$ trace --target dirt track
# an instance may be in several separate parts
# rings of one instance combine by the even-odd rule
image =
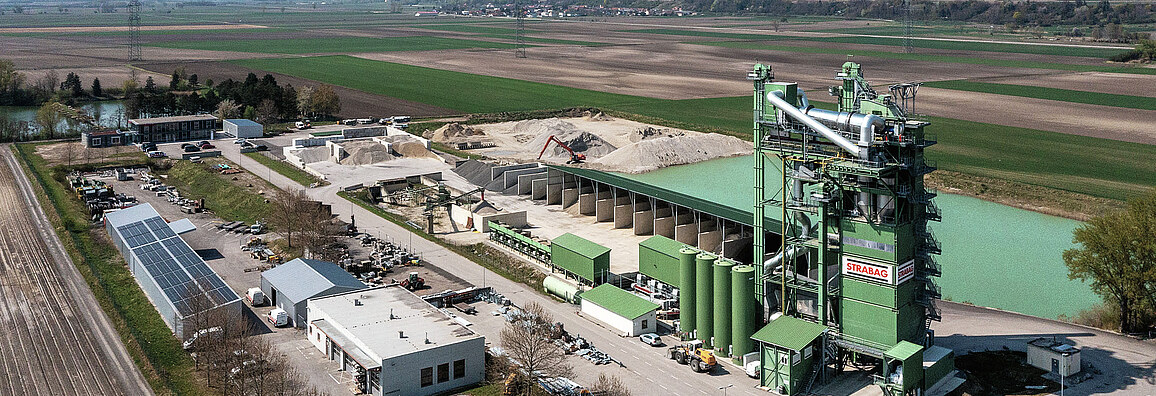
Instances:
[[[0,145],[0,223],[5,225],[0,232],[0,297],[0,374],[0,395],[141,395],[152,394],[110,324],[70,260],[63,253],[59,243],[39,208],[8,147]]]

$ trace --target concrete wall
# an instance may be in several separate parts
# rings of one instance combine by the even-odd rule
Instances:
[[[623,334],[627,336],[636,336],[644,333],[655,332],[656,311],[652,311],[633,320],[621,316],[587,300],[581,300],[581,312],[607,325],[618,334]],[[645,321],[646,329],[642,326]]]
[[[1046,371],[1052,372],[1052,359],[1058,362],[1057,372],[1061,372],[1066,377],[1081,371],[1081,359],[1079,353],[1072,354],[1065,358],[1060,353],[1047,348],[1043,348],[1028,344],[1027,349],[1027,357],[1026,361],[1028,364]]]
[[[516,228],[523,228],[528,226],[527,214],[524,210],[518,212],[514,212],[491,214],[486,215],[478,214],[473,214],[474,222],[474,228],[482,232],[489,232],[488,223],[491,221],[505,223]]]
[[[519,181],[519,176],[540,173],[545,173],[546,169],[545,167],[534,167],[536,168],[531,168],[512,170],[507,171],[502,174],[504,188],[510,188],[516,186]]]

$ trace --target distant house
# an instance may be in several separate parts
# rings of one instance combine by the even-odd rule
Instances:
[[[223,121],[223,130],[228,133],[238,138],[258,138],[263,137],[263,126],[260,124],[251,120],[245,119],[227,119]]]
[[[417,11],[414,16],[417,17],[435,17],[439,15],[439,13],[435,11]]]
[[[285,310],[294,326],[303,328],[308,321],[306,308],[307,300],[366,288],[367,286],[334,263],[323,261],[298,258],[263,272],[261,276],[260,287],[269,300],[270,304]]]
[[[93,148],[119,146],[133,143],[132,138],[127,132],[113,129],[106,129],[97,131],[85,132],[81,133],[81,140],[86,147]]]
[[[217,128],[217,118],[212,115],[205,114],[201,115],[179,116],[133,119],[129,120],[132,131],[138,134],[137,142],[150,142],[159,143],[206,139],[210,139]]]

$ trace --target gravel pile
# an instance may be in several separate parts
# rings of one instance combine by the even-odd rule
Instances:
[[[384,145],[372,140],[366,140],[362,141],[347,141],[340,143],[346,154],[344,158],[335,158],[336,162],[342,165],[367,165],[391,160],[395,158],[386,148]]]
[[[598,158],[614,151],[616,147],[597,136],[579,129],[572,123],[556,118],[539,120],[529,120],[520,122],[514,126],[513,131],[518,136],[536,136],[525,145],[527,150],[540,151],[546,144],[553,135],[572,149],[577,153],[585,154],[588,159]],[[541,158],[556,161],[569,161],[569,153],[564,149],[555,143],[551,144]]]
[[[487,186],[492,180],[492,170],[493,166],[480,161],[471,159],[459,164],[452,170],[473,184],[479,186]]]
[[[750,154],[754,151],[749,143],[735,137],[718,134],[697,134],[691,135],[648,138],[619,149],[605,156],[589,162],[590,167],[610,171],[630,173],[643,173],[664,167],[699,162],[717,158]]]

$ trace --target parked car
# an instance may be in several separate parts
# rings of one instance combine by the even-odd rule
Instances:
[[[197,146],[201,146],[206,144],[210,144],[210,142],[205,140],[203,140],[196,143]]]
[[[244,138],[238,138],[233,141],[234,144],[242,144],[246,142],[247,140]]]
[[[182,143],[180,146],[180,148],[184,149],[190,146],[194,146],[194,144],[190,143]]]
[[[249,288],[246,294],[246,298],[249,302],[251,306],[260,306],[266,304],[266,299],[263,293],[260,288]]]
[[[156,151],[157,147],[154,143],[148,142],[140,145],[141,150],[145,152]]]
[[[664,344],[660,336],[654,333],[646,333],[639,336],[639,339],[643,342],[651,346],[663,346]]]
[[[164,158],[168,156],[167,153],[160,151],[149,151],[148,153],[147,151],[147,156],[151,158]]]
[[[207,142],[200,145],[199,144],[199,148],[206,150],[211,149],[215,149],[216,147],[210,143]]]
[[[745,372],[749,377],[754,378],[759,378],[759,373],[761,365],[761,361],[752,361],[748,362],[744,368]]]
[[[280,327],[288,325],[288,315],[286,311],[280,308],[275,308],[267,315],[266,319],[275,327]]]
[[[188,146],[183,146],[183,151],[186,152],[197,152],[202,150],[198,147],[194,145],[186,145]]]
[[[258,151],[267,151],[268,149],[269,148],[265,145],[261,144],[262,145],[256,145],[254,148]]]

